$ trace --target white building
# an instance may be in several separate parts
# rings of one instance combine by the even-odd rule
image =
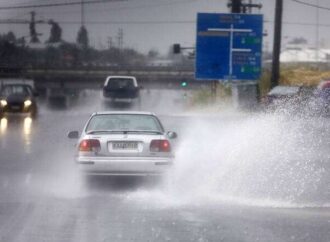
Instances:
[[[326,63],[330,62],[330,49],[320,49],[316,50],[315,48],[301,47],[289,47],[287,48],[281,52],[280,58],[280,62],[283,63]]]

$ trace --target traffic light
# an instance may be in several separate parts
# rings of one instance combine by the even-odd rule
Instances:
[[[242,0],[230,0],[232,1],[228,4],[231,8],[231,12],[234,13],[240,13],[241,11],[242,4]]]
[[[173,44],[173,52],[174,54],[178,54],[181,53],[181,48],[180,44]]]
[[[186,81],[182,81],[181,83],[181,87],[186,87],[188,85]]]

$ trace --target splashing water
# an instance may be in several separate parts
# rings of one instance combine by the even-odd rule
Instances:
[[[328,207],[330,199],[329,172],[329,153],[327,149],[329,142],[329,126],[326,119],[300,118],[278,113],[276,114],[261,114],[240,119],[224,120],[220,118],[195,120],[189,123],[176,153],[175,167],[170,173],[166,181],[166,189],[159,191],[140,191],[135,194],[138,198],[158,201],[163,200],[165,204],[197,204],[210,203],[218,201],[256,206],[287,207]],[[150,196],[157,196],[159,199],[150,199]]]

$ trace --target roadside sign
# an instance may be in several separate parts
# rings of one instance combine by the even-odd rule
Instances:
[[[260,78],[261,71],[263,20],[263,15],[247,14],[236,14],[198,13],[197,20],[196,62],[195,73],[196,79],[205,80],[256,80]]]

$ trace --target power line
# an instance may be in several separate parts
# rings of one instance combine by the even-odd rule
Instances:
[[[109,24],[120,25],[120,24],[127,25],[145,25],[172,24],[196,24],[196,20],[141,20],[143,21],[137,20],[126,20],[122,21],[114,20],[107,20],[105,21],[85,21],[86,24],[93,25],[105,25]],[[0,24],[25,24],[29,22],[29,20],[23,19],[16,19],[11,18],[7,19],[0,19]],[[318,24],[316,23],[300,22],[296,22],[282,21],[283,25],[309,26],[315,26]],[[64,25],[79,25],[82,23],[79,21],[72,21],[68,20],[70,21],[55,21],[58,23]],[[323,27],[330,27],[330,24],[323,23],[319,23],[318,26]],[[271,20],[264,20],[263,23],[268,24],[272,24],[275,22]],[[39,20],[35,22],[42,23],[46,23],[49,21],[45,20]]]
[[[283,23],[282,21],[283,25],[289,25],[304,26],[317,26],[317,25],[321,27],[330,27],[330,24],[324,24],[320,23],[320,24],[315,23],[299,22],[293,22],[283,21]],[[274,21],[265,20],[264,23],[274,23]]]
[[[147,25],[152,24],[150,25],[165,24],[196,24],[196,20],[160,20],[140,21],[136,20],[124,21],[109,20],[107,21],[85,21],[85,23],[90,25],[117,24],[122,24],[143,25]],[[283,21],[284,26],[285,25],[307,26],[314,26],[318,25],[316,23],[298,22],[291,22]],[[0,19],[0,24],[20,23],[26,23],[26,20],[20,19]],[[65,24],[70,25],[81,24],[81,22],[79,21],[56,21],[57,23],[65,25]],[[264,23],[273,24],[274,22],[275,21],[265,20],[264,19]],[[320,27],[330,27],[330,24],[319,24]],[[48,21],[43,21],[46,22]]]
[[[20,9],[35,8],[54,7],[64,6],[81,5],[82,3],[82,1],[75,1],[75,2],[57,3],[42,4],[26,5],[8,6],[0,7],[0,10],[9,10]],[[85,4],[90,4],[103,3],[119,1],[128,1],[126,0],[88,0],[83,2]]]
[[[330,7],[318,6],[320,5],[304,2],[305,1],[295,0],[291,0],[294,2],[307,6],[316,8],[330,11]]]
[[[89,24],[130,24],[137,25],[160,24],[195,24],[196,22],[197,21],[189,20],[172,20],[166,21],[166,20],[164,21],[87,21],[84,23]],[[78,21],[57,21],[58,23],[63,24],[80,24],[80,22]]]
[[[110,24],[119,25],[121,24],[126,25],[124,24],[131,25],[144,25],[173,24],[196,24],[196,20],[159,20],[141,21],[135,20],[125,21],[109,20],[107,21],[85,21],[86,24],[93,25],[105,25]],[[0,24],[20,24],[18,23],[25,24],[29,22],[30,21],[23,19],[14,19],[10,18],[12,19],[0,19]],[[314,26],[318,25],[316,23],[298,22],[293,22],[283,21],[283,25],[309,26]],[[82,23],[79,21],[55,21],[58,23],[64,25],[79,25]],[[275,21],[268,20],[264,20],[264,23],[269,24],[273,24],[274,22]],[[330,24],[319,24],[320,27],[330,27]],[[47,20],[39,20],[36,22],[41,23],[47,23]]]
[[[165,2],[161,2],[145,4],[141,4],[136,6],[129,6],[117,7],[105,8],[94,10],[89,10],[89,12],[115,12],[129,10],[134,10],[150,8],[155,8],[159,7],[175,5],[182,4],[187,4],[198,1],[200,0],[174,0],[176,1]],[[77,13],[80,11],[61,11],[61,14],[68,14]],[[51,14],[52,12],[47,11],[43,13]]]

